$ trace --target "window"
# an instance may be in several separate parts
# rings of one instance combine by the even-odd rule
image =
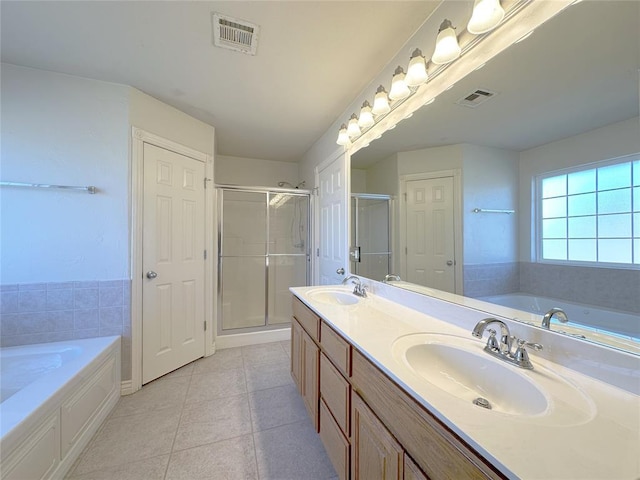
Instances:
[[[538,244],[539,260],[544,261],[580,263],[584,262],[635,265],[640,265],[640,161],[636,155],[630,160],[603,163],[594,167],[576,169],[560,174],[555,173],[543,175],[537,178],[539,218],[539,233]]]

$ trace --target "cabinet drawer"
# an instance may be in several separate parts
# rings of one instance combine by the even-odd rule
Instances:
[[[328,408],[322,399],[320,401],[320,436],[328,456],[332,463],[340,480],[345,480],[349,478],[349,473],[350,467],[349,463],[350,451],[349,443],[335,423],[333,418],[329,412]]]
[[[335,419],[337,424],[340,428],[345,436],[349,437],[350,433],[350,428],[349,421],[351,389],[350,385],[332,364],[323,353],[320,362],[320,390],[321,396]]]
[[[353,355],[353,373],[352,382],[354,390],[353,398],[358,393],[403,446],[416,463],[430,478],[475,479],[495,479],[504,477],[470,447],[434,417],[356,350]]]
[[[305,330],[311,337],[314,341],[319,342],[320,326],[320,318],[314,313],[295,296],[293,298],[293,314],[294,316]]]
[[[342,373],[347,377],[351,376],[351,345],[346,341],[330,327],[325,322],[321,322],[321,328],[320,343],[323,350],[327,356]]]

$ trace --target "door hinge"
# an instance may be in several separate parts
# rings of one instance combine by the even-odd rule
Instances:
[[[204,258],[206,261],[207,257],[207,250],[204,250]]]
[[[409,248],[405,247],[405,255],[409,254],[408,253],[408,249]]]
[[[317,248],[316,255],[318,257],[320,257],[320,250],[321,249]]]
[[[204,187],[206,190],[207,186],[207,182],[212,181],[212,179],[208,178],[205,177],[204,180]]]
[[[204,331],[208,330],[207,329],[207,325],[206,321],[203,322],[204,326]]]

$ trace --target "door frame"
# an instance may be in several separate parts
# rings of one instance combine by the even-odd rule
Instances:
[[[123,381],[122,394],[134,393],[142,387],[142,326],[143,246],[142,240],[143,224],[143,205],[144,191],[143,152],[145,143],[153,145],[196,160],[205,164],[205,206],[204,210],[205,234],[205,247],[207,254],[205,265],[204,293],[206,330],[205,335],[204,355],[209,356],[215,352],[214,298],[215,280],[214,276],[216,257],[214,228],[215,222],[213,175],[213,156],[196,150],[133,126],[132,131],[130,186],[131,209],[130,220],[131,241],[130,246],[131,292],[131,361],[132,377],[129,385]]]
[[[400,187],[400,196],[401,200],[399,208],[400,212],[399,219],[400,266],[401,271],[400,275],[404,278],[406,277],[407,267],[406,255],[407,237],[406,207],[407,203],[407,182],[411,181],[428,180],[446,177],[453,177],[453,211],[454,233],[454,255],[455,293],[459,295],[463,295],[463,253],[462,230],[462,194],[461,169],[448,170],[410,174],[404,174],[399,177]]]
[[[312,262],[311,261],[313,285],[320,285],[320,260],[319,256],[320,234],[320,172],[333,163],[342,159],[344,170],[345,192],[344,196],[345,226],[346,237],[343,245],[346,265],[344,266],[345,270],[344,279],[350,274],[349,247],[350,210],[349,205],[351,189],[350,155],[348,151],[341,147],[314,167],[314,185],[312,198],[313,202],[312,206],[313,222],[313,242],[311,254]]]

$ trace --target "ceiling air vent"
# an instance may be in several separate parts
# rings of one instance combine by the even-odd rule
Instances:
[[[233,50],[252,55],[256,55],[258,35],[260,27],[246,21],[216,13],[212,13],[213,41],[214,45],[219,47]]]
[[[466,95],[454,103],[467,107],[474,108],[481,104],[485,102],[496,95],[498,93],[485,89],[476,89],[476,90]]]

